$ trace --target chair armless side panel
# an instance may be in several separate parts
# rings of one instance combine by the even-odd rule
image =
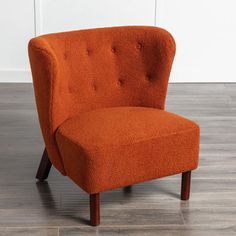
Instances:
[[[150,78],[152,86],[150,88],[148,92],[149,96],[142,97],[144,102],[143,106],[151,107],[155,107],[164,110],[165,108],[165,104],[167,92],[168,84],[172,66],[176,51],[176,46],[175,41],[172,35],[167,31],[161,28],[155,27],[148,27],[151,32],[149,34],[150,40],[145,39],[153,47],[150,50],[143,54],[144,60],[147,66],[149,64],[149,71],[151,71],[150,75],[154,74],[154,79],[152,82],[152,77]]]
[[[50,51],[47,44],[40,37],[38,38],[32,39],[29,43],[28,49],[33,80],[34,89],[39,121],[45,144],[49,157],[53,165],[64,175],[66,175],[62,160],[54,136],[55,131],[60,124],[66,119],[64,113],[58,120],[58,117],[54,117],[53,111],[54,107],[54,95],[55,85],[57,73],[56,60],[54,56]]]

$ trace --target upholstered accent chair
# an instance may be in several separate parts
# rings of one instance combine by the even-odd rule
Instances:
[[[157,27],[131,26],[129,27],[118,27],[83,30],[51,34],[33,38],[29,43],[29,54],[34,86],[36,101],[40,124],[46,147],[36,176],[41,182],[47,178],[52,164],[62,175],[66,175],[76,184],[90,195],[90,215],[91,225],[98,225],[100,221],[100,206],[99,193],[117,188],[128,186],[142,182],[176,174],[182,173],[182,179],[181,200],[189,200],[191,171],[197,168],[198,164],[199,142],[199,129],[198,125],[187,119],[164,110],[169,76],[175,52],[175,43],[173,37],[165,30]]]

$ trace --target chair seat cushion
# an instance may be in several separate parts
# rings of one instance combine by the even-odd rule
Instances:
[[[112,108],[104,108],[82,113],[65,121],[58,129],[56,133],[56,139],[67,175],[77,184],[88,193],[96,193],[153,179],[162,177],[187,171],[197,168],[198,162],[199,136],[199,129],[198,125],[189,120],[174,114],[161,110],[153,108],[135,107],[116,107]]]

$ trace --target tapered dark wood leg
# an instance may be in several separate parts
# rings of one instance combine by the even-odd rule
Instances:
[[[97,194],[90,194],[90,224],[93,226],[98,226],[100,223],[100,197],[99,193],[95,193]]]
[[[44,181],[48,176],[52,165],[51,162],[48,157],[47,151],[45,148],[44,150],[41,161],[40,162],[40,166],[39,164],[38,170],[36,175],[36,179],[38,179],[40,181]]]
[[[132,191],[132,185],[128,186],[127,186],[123,188],[123,192],[126,194],[130,194]]]
[[[181,200],[188,200],[190,196],[190,192],[191,178],[191,171],[186,172],[182,173],[182,177],[181,190]]]

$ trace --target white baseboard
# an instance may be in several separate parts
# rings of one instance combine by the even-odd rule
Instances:
[[[184,75],[184,73],[179,74],[175,73],[171,75],[169,82],[172,83],[235,83],[236,79],[232,77],[217,77],[211,78],[210,76],[204,77],[198,76],[200,77],[195,76],[195,75],[196,74],[188,72],[189,77],[187,77],[186,72],[184,77],[180,75]],[[0,83],[32,83],[32,78],[30,70],[1,70],[0,68]]]
[[[32,81],[31,72],[28,70],[1,70],[0,68],[0,83],[31,83]]]

